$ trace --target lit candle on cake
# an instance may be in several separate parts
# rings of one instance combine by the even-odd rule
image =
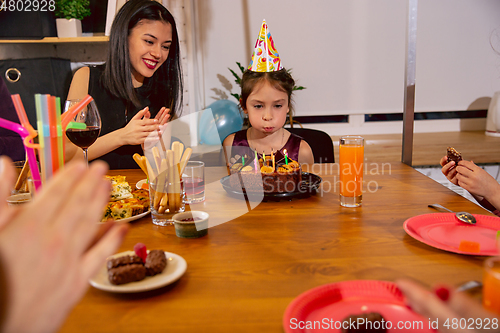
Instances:
[[[285,149],[283,150],[285,157],[285,162],[287,166],[288,164],[288,159],[287,150]]]
[[[256,151],[254,151],[255,153],[254,164],[255,172],[258,172],[259,169],[258,156]]]
[[[275,157],[273,149],[272,149],[271,153],[272,165],[273,170],[275,171]]]

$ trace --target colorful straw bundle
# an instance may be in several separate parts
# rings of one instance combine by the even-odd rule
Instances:
[[[38,132],[34,130],[29,122],[23,105],[20,96],[17,94],[11,96],[13,102],[21,125],[4,119],[0,118],[0,126],[18,133],[22,137],[26,152],[35,188],[38,190],[42,182],[48,179],[64,165],[64,150],[63,131],[70,125],[71,119],[87,105],[93,99],[89,95],[61,116],[60,99],[50,95],[35,95],[35,100]],[[38,167],[36,156],[34,149],[37,149],[40,162],[41,176]],[[39,143],[35,144],[33,140],[37,135]]]

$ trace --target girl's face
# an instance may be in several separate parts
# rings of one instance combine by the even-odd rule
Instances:
[[[167,59],[172,41],[172,29],[171,24],[161,21],[141,20],[131,31],[128,37],[129,49],[129,53],[132,70],[132,76],[135,88],[141,86],[146,77],[151,77],[155,72]]]
[[[284,126],[289,109],[287,93],[275,88],[266,80],[265,80],[258,84],[257,84],[247,99],[244,112],[248,114],[249,120],[253,128],[262,132],[272,134]]]

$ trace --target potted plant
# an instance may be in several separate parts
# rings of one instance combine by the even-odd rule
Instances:
[[[55,10],[56,22],[58,37],[82,37],[82,29],[81,20],[90,15],[89,2],[88,0],[56,0],[56,6]]]

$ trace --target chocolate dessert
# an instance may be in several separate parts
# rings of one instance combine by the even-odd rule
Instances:
[[[167,260],[164,251],[160,250],[151,250],[148,254],[145,262],[146,274],[148,276],[152,276],[158,274],[160,274],[165,268],[167,264]]]
[[[128,255],[124,256],[115,258],[112,258],[107,261],[107,266],[108,270],[122,266],[130,265],[135,264],[139,264],[143,265],[143,262],[141,258],[136,255]]]
[[[108,274],[108,278],[111,284],[119,285],[131,282],[143,280],[146,276],[152,276],[162,273],[167,264],[167,260],[163,250],[151,250],[146,256],[146,247],[141,242],[134,247],[135,254],[145,255],[145,262],[139,255],[126,255],[119,257],[108,259],[107,264]]]
[[[108,275],[109,281],[113,284],[118,285],[125,284],[131,282],[143,280],[146,276],[146,269],[142,263],[140,264],[130,264],[109,269],[108,270]]]
[[[374,312],[369,313],[364,313],[357,315],[352,315],[344,319],[341,332],[345,333],[352,332],[387,332],[386,321],[384,317],[380,313]]]
[[[452,147],[448,147],[447,150],[447,163],[451,162],[449,161],[454,161],[456,166],[457,164],[458,166],[458,162],[462,160],[462,158],[461,153]]]

